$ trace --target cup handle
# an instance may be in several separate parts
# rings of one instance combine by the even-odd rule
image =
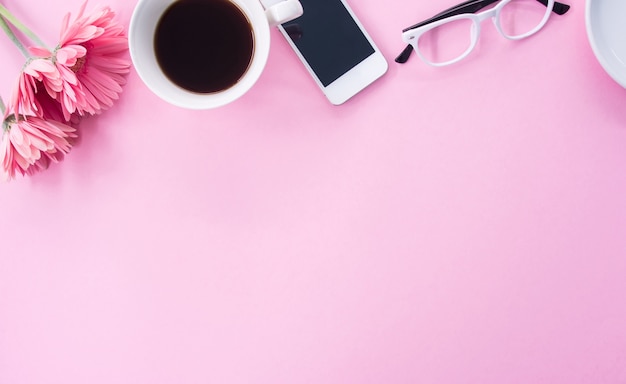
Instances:
[[[269,23],[271,27],[290,21],[302,15],[303,13],[303,9],[301,3],[297,0],[284,0],[266,8],[265,12]]]

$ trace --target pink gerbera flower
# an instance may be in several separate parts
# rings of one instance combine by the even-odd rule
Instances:
[[[63,82],[59,73],[53,62],[47,58],[33,58],[28,60],[18,78],[17,84],[14,88],[11,98],[11,103],[15,106],[15,110],[20,111],[27,115],[34,115],[42,118],[44,112],[39,99],[40,86],[41,84],[51,98],[56,99],[58,95],[63,89]],[[41,53],[40,49],[37,53]]]
[[[28,61],[22,72],[17,89],[16,105],[24,111],[41,117],[41,109],[36,94],[39,90],[38,82],[42,83],[48,95],[59,102],[65,119],[69,120],[72,114],[96,114],[112,106],[114,101],[118,99],[130,68],[130,62],[125,56],[128,49],[128,43],[123,27],[114,20],[115,13],[108,7],[101,7],[88,15],[84,15],[85,3],[81,8],[75,21],[70,22],[70,13],[63,20],[60,42],[53,52],[43,47],[31,47],[28,52],[35,57]]]
[[[83,14],[86,4],[84,2],[75,21],[71,23],[69,13],[65,18],[62,25],[61,36],[59,44],[53,53],[53,60],[63,82],[63,90],[55,97],[61,104],[66,118],[72,113],[76,112],[80,114],[96,114],[110,107],[118,99],[126,80],[125,75],[129,72],[130,62],[125,56],[128,49],[128,42],[122,26],[114,20],[115,13],[108,7],[101,7],[87,15]]]
[[[31,54],[44,57],[35,57],[28,60],[21,72],[10,99],[11,104],[15,106],[14,110],[26,115],[31,115],[46,119],[50,119],[75,125],[79,122],[79,117],[75,114],[68,115],[57,100],[63,92],[73,100],[85,100],[82,94],[76,95],[73,89],[65,84],[56,66],[51,59],[51,52],[41,48],[30,48]]]
[[[50,120],[45,120],[39,117],[10,114],[5,117],[2,128],[2,135],[0,139],[0,176],[5,180],[13,179],[18,173],[22,175],[31,174],[48,167],[51,162],[60,162],[71,149],[71,140],[76,137],[75,129],[61,122]]]

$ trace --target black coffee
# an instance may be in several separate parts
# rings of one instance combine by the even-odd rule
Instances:
[[[254,51],[254,40],[250,22],[238,6],[227,0],[177,0],[169,6],[157,24],[154,41],[156,58],[162,70],[169,79],[179,86],[192,92],[205,93],[218,92],[229,88],[238,82],[248,68]]]

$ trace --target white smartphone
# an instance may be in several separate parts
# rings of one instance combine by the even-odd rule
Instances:
[[[384,57],[353,12],[344,0],[300,0],[304,10],[303,15],[278,27],[330,102],[335,105],[340,105],[382,76],[387,71],[388,65]]]

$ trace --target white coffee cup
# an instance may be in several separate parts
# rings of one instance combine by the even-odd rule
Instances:
[[[250,23],[254,38],[253,54],[247,70],[239,80],[229,88],[214,93],[199,93],[187,90],[173,83],[163,72],[157,60],[154,45],[154,38],[157,26],[161,17],[171,4],[178,0],[139,0],[132,15],[129,30],[129,49],[135,69],[142,80],[151,91],[164,100],[174,105],[191,109],[207,109],[219,107],[234,101],[246,93],[256,82],[260,76],[266,64],[269,53],[270,43],[270,27],[292,20],[302,15],[303,10],[299,0],[264,1],[266,8],[262,6],[259,0],[228,0],[236,5],[245,15]]]

